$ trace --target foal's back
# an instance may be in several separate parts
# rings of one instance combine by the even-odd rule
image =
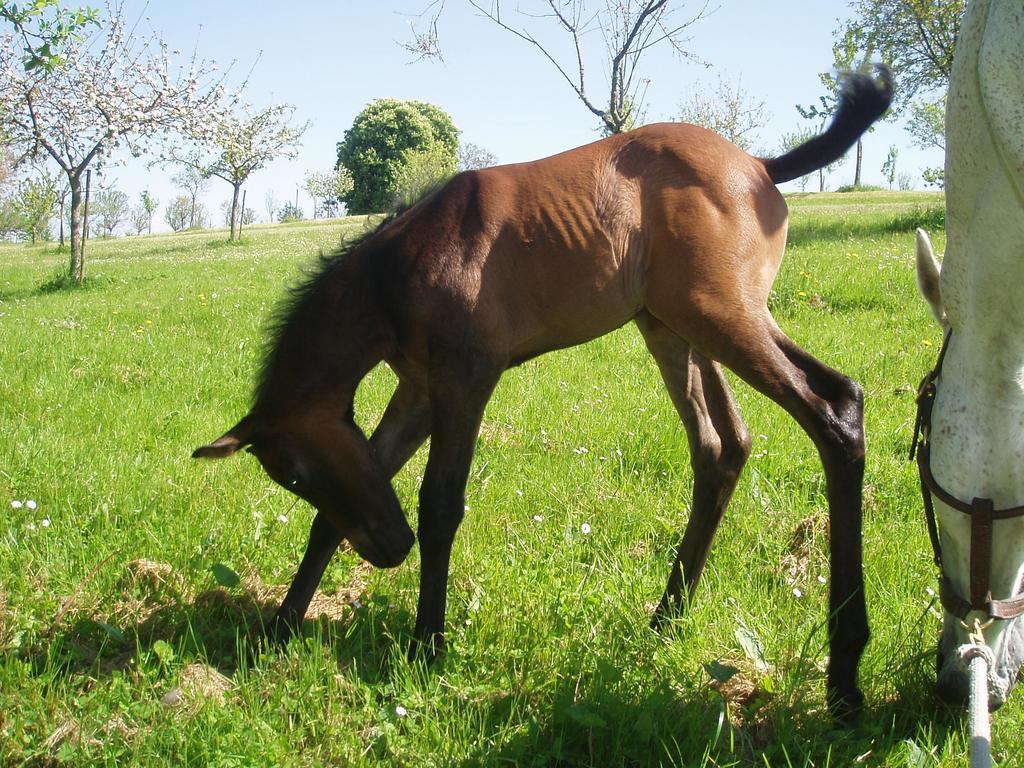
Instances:
[[[763,306],[782,255],[786,228],[787,208],[761,162],[710,131],[691,125],[673,123],[652,125],[538,161],[462,173],[398,219],[386,233],[408,278],[410,323],[453,322],[454,316],[467,317],[485,347],[501,349],[512,363],[558,348],[584,342],[619,327],[646,308],[658,313],[660,303],[694,305],[750,303]]]

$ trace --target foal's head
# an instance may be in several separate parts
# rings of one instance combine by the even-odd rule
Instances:
[[[266,472],[276,483],[305,500],[326,516],[362,557],[377,567],[393,567],[404,561],[414,543],[414,537],[385,471],[378,462],[371,446],[349,413],[339,413],[334,409],[312,407],[288,416],[265,417],[252,412],[221,437],[193,453],[194,458],[226,458],[245,448],[258,459]]]
[[[194,458],[224,458],[247,446],[273,480],[316,507],[367,561],[379,567],[397,566],[408,554],[415,540],[387,474],[353,417],[352,403],[358,382],[382,359],[391,337],[378,303],[378,280],[388,272],[388,262],[374,242],[385,222],[321,261],[320,268],[293,290],[281,307],[271,343],[256,390],[255,404],[248,416],[217,440],[194,451]]]

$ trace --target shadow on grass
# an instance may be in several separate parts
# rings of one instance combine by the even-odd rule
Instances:
[[[823,707],[800,694],[823,684],[813,666],[789,665],[776,682],[783,690],[774,694],[756,674],[739,675],[733,688],[711,685],[703,671],[681,683],[677,673],[610,651],[596,652],[584,634],[547,641],[567,645],[558,654],[567,659],[586,660],[583,671],[563,669],[556,680],[537,678],[523,670],[530,655],[509,658],[503,679],[523,682],[504,687],[444,685],[447,715],[474,723],[477,736],[469,750],[451,761],[452,765],[581,766],[673,765],[684,766],[826,766],[915,764],[914,742],[927,733],[926,743],[940,745],[960,730],[960,715],[937,702],[931,694],[927,657],[914,658],[893,673],[885,687],[896,692],[880,703],[871,703],[861,720],[850,728],[838,728]],[[85,609],[23,653],[37,676],[55,678],[107,679],[117,673],[132,674],[159,666],[162,641],[181,659],[201,660],[228,676],[252,664],[260,646],[261,630],[276,610],[283,586],[265,587],[251,577],[235,588],[215,587],[189,595],[167,566],[148,565],[135,568],[117,591],[117,604],[106,623]],[[320,599],[334,601],[335,611],[326,602],[304,623],[301,634],[329,647],[332,655],[384,699],[390,695],[395,644],[406,641],[412,618],[382,597],[365,597],[356,573],[356,587]],[[423,674],[454,680],[492,677],[488,661],[454,651]],[[385,764],[395,758],[385,737],[368,743],[366,751]],[[686,642],[685,635],[665,642]]]
[[[511,738],[507,737],[509,720],[514,720],[515,702],[510,698],[496,699],[485,716],[479,751],[460,760],[462,768],[490,765],[501,766],[734,766],[738,768],[764,768],[768,766],[812,766],[820,768],[862,765],[926,765],[929,747],[916,746],[924,735],[927,744],[941,745],[961,731],[962,716],[927,697],[896,698],[869,709],[854,725],[838,726],[826,711],[788,707],[758,696],[745,703],[729,700],[707,686],[685,693],[664,680],[654,682],[638,697],[623,692],[606,679],[564,679],[554,694],[554,706],[543,716],[530,719],[526,728],[519,728]]]
[[[108,277],[87,277],[81,282],[75,282],[63,271],[55,274],[40,285],[12,290],[0,290],[0,301],[10,301],[21,300],[64,293],[70,294],[74,293],[107,289],[114,285],[115,281]]]
[[[818,241],[835,241],[904,233],[911,234],[919,227],[933,233],[944,230],[945,224],[945,209],[941,206],[922,206],[911,210],[892,214],[858,215],[813,212],[813,209],[807,209],[791,219],[787,242],[791,245],[805,245]]]
[[[263,632],[276,612],[285,591],[285,585],[264,586],[258,579],[247,579],[239,588],[214,587],[189,596],[167,566],[148,564],[150,571],[130,575],[128,589],[121,589],[112,613],[102,620],[88,610],[60,623],[21,653],[38,676],[71,678],[76,676],[103,679],[157,662],[168,646],[178,658],[202,661],[227,675],[252,665],[267,647]],[[333,596],[318,592],[296,637],[319,637],[336,649],[340,661],[359,661],[358,668],[371,675],[370,682],[383,673],[392,645],[392,627],[412,626],[408,614],[389,605],[384,598],[362,596],[359,584],[360,599],[343,589]]]

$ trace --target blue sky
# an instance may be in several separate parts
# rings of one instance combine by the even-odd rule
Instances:
[[[235,83],[256,63],[246,94],[255,105],[284,101],[295,105],[297,120],[311,122],[297,160],[277,162],[253,175],[247,186],[249,204],[263,220],[267,217],[263,198],[272,188],[281,202],[292,199],[306,171],[333,168],[337,144],[357,113],[375,97],[417,99],[434,103],[450,113],[464,140],[486,147],[504,163],[540,158],[599,138],[596,121],[538,52],[478,16],[464,0],[450,0],[440,26],[445,62],[415,62],[397,43],[409,39],[409,26],[430,0],[303,0],[289,4],[265,4],[239,0],[124,0],[127,17],[145,16],[172,48],[191,49],[225,67],[234,60]],[[823,91],[817,75],[831,65],[832,32],[847,15],[847,3],[840,0],[720,0],[718,10],[691,28],[690,51],[712,65],[711,69],[684,60],[664,47],[650,53],[641,68],[651,82],[646,95],[646,122],[672,119],[686,94],[696,88],[712,87],[718,75],[740,84],[751,97],[764,101],[773,118],[760,133],[760,146],[774,152],[783,133],[797,129],[803,122],[793,105],[814,103]],[[890,145],[899,146],[899,170],[911,173],[919,187],[921,167],[942,164],[941,153],[915,150],[901,124],[885,124],[865,139],[864,182],[882,183],[881,167]],[[148,186],[164,204],[175,194],[170,172],[131,161],[127,167],[111,167],[106,174],[135,199]],[[219,205],[231,192],[227,184],[213,178],[205,198],[208,209],[219,219]],[[852,158],[829,179],[831,188],[853,180]],[[596,93],[605,88],[599,56],[590,67]],[[603,44],[598,32],[583,42],[599,54]],[[311,203],[302,191],[299,204],[309,216]],[[524,9],[540,0],[518,0]],[[681,13],[700,7],[690,0]]]

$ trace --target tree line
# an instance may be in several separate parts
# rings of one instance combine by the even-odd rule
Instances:
[[[179,193],[165,204],[164,219],[175,230],[209,226],[212,217],[199,199],[213,179],[227,183],[232,193],[220,211],[233,239],[257,214],[241,202],[242,187],[251,176],[279,156],[294,157],[308,123],[297,123],[291,105],[253,106],[243,98],[248,81],[229,89],[229,74],[194,53],[184,57],[156,34],[139,35],[115,0],[109,0],[102,11],[69,11],[53,0],[21,4],[0,0],[0,16],[12,30],[0,49],[0,98],[7,151],[0,169],[0,233],[32,240],[56,236],[48,228],[58,209],[61,242],[70,235],[69,274],[77,281],[84,276],[83,242],[86,186],[93,170],[103,173],[90,197],[90,215],[97,232],[110,234],[120,227],[149,232],[160,203],[145,191],[134,204],[108,180],[118,151],[157,158],[151,164],[178,169],[174,178]],[[641,123],[648,78],[642,72],[645,53],[665,45],[687,59],[699,60],[687,46],[693,31],[708,14],[708,6],[684,16],[682,4],[661,0],[630,1],[534,0],[539,9],[463,0],[481,19],[512,35],[551,64],[552,72],[609,135]],[[459,132],[446,112],[426,102],[379,99],[364,107],[338,145],[335,168],[307,173],[303,186],[313,200],[313,217],[379,211],[410,202],[458,170],[492,165],[497,159],[484,148],[459,142]],[[910,116],[909,133],[919,146],[943,148],[944,98],[964,0],[850,0],[850,16],[835,29],[834,69],[820,74],[824,93],[817,103],[796,108],[806,123],[782,138],[782,150],[819,131],[835,111],[842,70],[853,70],[876,58],[891,63],[900,86],[893,117]],[[719,75],[717,87],[696,87],[681,100],[676,118],[709,127],[748,151],[767,155],[775,150],[759,145],[758,131],[769,119],[763,104],[744,92],[740,83]],[[446,2],[430,2],[427,32],[416,30],[404,47],[420,59],[443,59],[440,30]],[[290,220],[304,217],[298,200],[271,201],[268,194],[267,219]],[[881,172],[890,184],[910,185],[906,174],[899,174],[896,147],[891,147]],[[862,184],[859,144],[852,187]],[[32,176],[15,180],[13,169],[39,168]],[[940,168],[926,170],[928,182],[942,184]],[[600,38],[603,48],[596,56],[587,48]]]
[[[85,209],[93,171],[103,171],[123,153],[157,158],[154,163],[191,169],[205,178],[221,178],[232,187],[230,237],[235,240],[244,212],[239,209],[241,187],[248,178],[278,156],[294,156],[307,124],[293,124],[293,108],[283,103],[260,107],[244,100],[247,81],[230,89],[231,67],[223,71],[194,52],[184,56],[154,32],[140,32],[141,20],[127,19],[120,1],[107,0],[102,10],[68,11],[56,0],[36,0],[24,4],[0,0],[0,17],[12,29],[0,42],[0,107],[3,137],[15,167],[33,165],[56,169],[67,189],[70,256],[67,272],[74,283],[84,280]]]

